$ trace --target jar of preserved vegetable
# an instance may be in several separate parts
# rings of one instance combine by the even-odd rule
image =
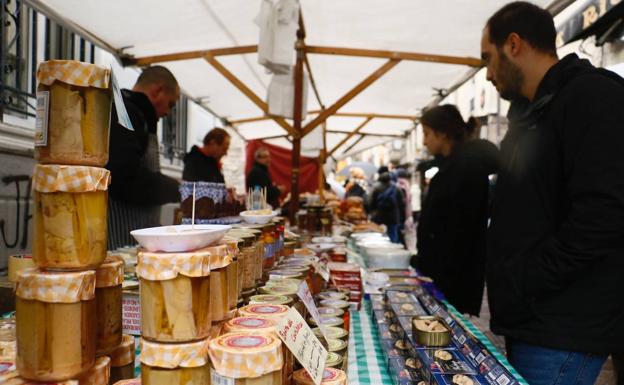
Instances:
[[[234,226],[234,230],[241,232],[251,233],[256,237],[255,244],[255,261],[253,267],[254,275],[254,279],[256,283],[262,279],[263,265],[264,256],[265,250],[265,245],[263,233],[263,225],[258,225],[238,224]]]
[[[210,384],[210,366],[207,352],[208,344],[208,340],[203,340],[191,343],[173,344],[163,344],[145,340],[142,340],[141,363],[141,381],[142,385],[175,385],[206,384]]]
[[[252,382],[259,385],[284,385],[283,369],[282,342],[278,337],[272,334],[228,333],[209,342],[209,353],[213,367],[211,375],[211,384],[232,383],[236,385],[244,385]]]
[[[210,309],[212,322],[222,321],[235,314],[230,312],[229,299],[229,292],[236,289],[236,282],[228,281],[228,270],[232,260],[229,254],[226,245],[221,245],[213,246],[206,248],[211,254],[211,261],[210,265],[211,275],[210,281],[211,297]]]
[[[208,337],[211,325],[212,286],[210,269],[212,252],[206,249],[202,249],[193,252],[167,253],[139,251],[136,272],[140,282],[141,321],[142,337],[149,340],[163,342],[184,342],[204,339]]]
[[[255,273],[256,251],[255,244],[256,237],[252,232],[237,231],[233,231],[228,233],[231,236],[238,237],[243,240],[243,244],[239,247],[239,262],[242,266],[242,290],[244,291],[255,288]]]
[[[236,309],[239,296],[238,295],[238,274],[239,260],[238,256],[239,252],[238,249],[239,239],[233,239],[230,237],[221,240],[226,246],[231,260],[226,269],[226,280],[228,284],[228,289],[227,293],[228,297],[228,307],[230,312],[232,312]]]
[[[124,262],[122,258],[118,256],[108,256],[103,263],[96,271],[96,288],[95,293],[96,297],[97,321],[97,326],[96,355],[101,356],[106,354],[116,348],[122,342],[122,286],[124,275]]]
[[[37,165],[33,174],[35,213],[35,236],[33,248],[33,258],[36,265],[42,269],[55,270],[77,270],[94,269],[102,263],[106,256],[107,244],[107,212],[108,198],[107,191],[110,180],[110,172],[102,168],[77,166]]]
[[[131,335],[123,335],[122,343],[108,355],[111,360],[110,379],[109,383],[113,384],[118,381],[134,378],[135,352],[135,338]]]
[[[109,133],[112,98],[110,75],[110,69],[88,63],[66,60],[51,60],[40,64],[37,71],[38,86],[37,91],[37,103],[43,107],[37,117],[39,124],[36,131],[35,142],[35,157],[41,164],[60,164],[105,167],[109,156]]]
[[[33,381],[52,382],[75,378],[93,366],[95,361],[96,327],[95,286],[96,277],[94,271],[70,272],[72,273],[48,272],[32,269],[20,272],[16,290],[17,359],[16,363],[20,376]]]
[[[248,305],[243,307],[239,309],[239,316],[244,317],[264,317],[272,319],[277,322],[283,318],[288,311],[290,307],[283,305],[257,304],[259,305]]]
[[[78,378],[78,385],[108,385],[110,378],[110,358],[106,356],[96,358],[94,366],[82,374]]]
[[[321,385],[346,385],[347,379],[345,372],[341,370],[332,368],[327,366],[324,370]],[[315,383],[304,368],[293,372],[293,385],[314,385]]]

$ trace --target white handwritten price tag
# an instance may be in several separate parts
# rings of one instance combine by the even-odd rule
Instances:
[[[321,385],[323,374],[326,364],[328,352],[322,345],[300,314],[294,308],[290,308],[277,326],[277,334],[299,362],[306,370],[316,385]]]
[[[321,321],[321,318],[313,298],[312,294],[306,281],[302,281],[298,289],[297,294],[304,304],[310,314],[318,326],[325,340],[327,340],[326,330],[324,326]]]
[[[327,282],[329,282],[330,278],[330,272],[328,268],[326,263],[324,263],[321,261],[314,263],[315,271]]]
[[[122,94],[116,78],[114,74],[111,69],[111,75],[112,91],[119,124],[123,126],[132,131],[134,131],[133,127],[124,103]]]

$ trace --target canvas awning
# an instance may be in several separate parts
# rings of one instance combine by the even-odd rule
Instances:
[[[459,0],[418,2],[407,0],[376,1],[372,0],[301,0],[309,64],[322,104],[328,108],[365,79],[381,69],[388,71],[338,109],[339,115],[330,117],[326,122],[328,152],[335,148],[332,155],[337,158],[384,141],[401,137],[414,126],[413,120],[436,94],[436,89],[447,89],[473,66],[478,64],[480,35],[487,18],[508,1],[492,0],[475,1]],[[253,23],[261,3],[249,0],[108,0],[26,0],[30,5],[81,33],[109,51],[139,59],[159,55],[238,47],[241,53],[213,57],[221,66],[261,99],[265,98],[270,78],[258,63],[254,47],[258,40],[258,27]],[[248,139],[274,137],[268,142],[290,147],[284,127],[269,119],[255,119],[264,117],[264,111],[212,65],[200,55],[192,59],[161,62],[177,76],[183,91],[222,117],[234,122],[241,135]],[[308,97],[310,110],[322,109],[311,90]],[[447,60],[436,55],[452,56],[448,61],[463,64],[442,64],[425,60]],[[389,64],[388,57],[402,57],[400,62]],[[534,2],[544,7],[550,0],[539,0]],[[359,134],[348,135],[364,123]],[[331,47],[349,48],[336,53]],[[318,115],[309,114],[307,123]]]

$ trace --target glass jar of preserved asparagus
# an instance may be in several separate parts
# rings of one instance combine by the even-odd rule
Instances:
[[[335,369],[327,366],[324,370],[321,385],[346,385],[347,379],[346,374],[343,370]],[[309,376],[308,372],[304,369],[300,369],[293,373],[293,385],[314,385],[315,383],[313,379]]]
[[[276,335],[270,334],[228,333],[209,342],[209,353],[213,367],[211,375],[211,383],[216,384],[231,383],[237,385],[249,385],[253,384],[270,385],[284,385],[283,368],[282,343]]]
[[[237,286],[235,302],[234,306],[236,307],[236,305],[241,297],[243,288],[243,283],[245,263],[245,256],[244,251],[245,245],[250,245],[249,238],[245,239],[242,235],[226,235],[223,240],[228,246],[231,254],[234,250],[236,254],[237,266],[236,273],[237,271]],[[249,236],[247,237],[254,238]]]
[[[108,200],[107,191],[110,180],[110,171],[101,168],[78,166],[37,165],[33,174],[35,213],[35,238],[33,248],[33,260],[38,267],[49,270],[77,270],[94,269],[102,263],[106,256],[107,244],[107,208]]]
[[[248,233],[255,235],[255,260],[253,266],[254,279],[256,282],[262,279],[262,269],[264,257],[265,243],[262,228],[263,230],[263,225],[256,225],[238,224],[234,226],[233,231]]]
[[[105,356],[97,358],[94,366],[79,376],[78,381],[78,385],[108,385],[110,378],[110,363],[111,361],[109,357]]]
[[[60,381],[75,378],[93,366],[95,361],[96,327],[95,288],[95,271],[89,271],[65,273],[55,272],[45,272],[35,269],[20,272],[16,288],[17,368],[21,376],[29,380],[47,382]]]
[[[95,296],[97,313],[96,350],[96,355],[99,356],[105,355],[117,347],[122,342],[122,288],[124,269],[124,263],[122,258],[118,256],[108,256],[103,263],[96,271],[96,285]]]
[[[243,271],[242,276],[242,289],[243,291],[255,288],[255,273],[256,251],[255,245],[256,237],[253,233],[249,232],[234,230],[228,233],[229,235],[243,239],[243,243],[239,251],[239,262],[242,260]]]
[[[238,245],[242,240],[228,236],[221,240],[222,243],[226,245],[231,261],[227,267],[226,272],[228,287],[228,305],[229,311],[234,311],[236,308],[239,296],[238,290],[239,284],[238,280],[239,258],[239,250]]]
[[[209,249],[202,249],[193,252],[167,253],[140,251],[138,255],[138,261],[136,272],[140,282],[141,324],[143,339],[162,342],[185,342],[203,339],[208,337],[211,325],[211,311],[212,295],[210,265],[212,253]]]
[[[203,340],[191,343],[175,344],[164,344],[142,340],[141,365],[141,379],[142,385],[173,385],[210,384],[210,367],[207,352],[208,344],[208,340]]]
[[[109,158],[109,132],[112,95],[109,69],[92,64],[66,60],[51,60],[40,64],[37,73],[38,86],[37,91],[37,102],[43,106],[42,115],[38,115],[39,124],[36,131],[35,142],[35,157],[42,164],[53,164],[78,165],[104,167]]]
[[[236,282],[232,282],[228,281],[228,268],[230,267],[232,259],[228,252],[226,245],[222,245],[212,246],[205,249],[211,252],[211,261],[210,265],[211,275],[211,281],[210,285],[211,293],[210,313],[213,322],[222,321],[235,314],[230,312],[229,299],[229,291],[236,289]]]
[[[109,383],[113,384],[118,381],[134,378],[135,348],[135,340],[133,335],[123,335],[122,342],[119,346],[108,355],[111,360],[110,379]]]

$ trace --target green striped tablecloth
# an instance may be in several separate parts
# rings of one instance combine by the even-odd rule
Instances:
[[[348,357],[348,385],[362,385],[375,384],[389,385],[393,383],[388,371],[379,338],[377,327],[373,318],[370,301],[363,299],[361,311],[351,311],[350,329]],[[471,333],[480,341],[481,341],[497,360],[502,363],[519,382],[524,385],[529,385],[509,363],[503,355],[495,347],[483,333],[467,320],[450,304],[444,301],[450,313]]]
[[[376,325],[372,317],[372,313],[370,309],[370,301],[364,300],[360,311],[351,311],[350,316],[350,328],[348,354],[348,385],[357,385],[361,384],[366,385],[391,385],[393,382],[388,372],[386,362],[382,350]]]

